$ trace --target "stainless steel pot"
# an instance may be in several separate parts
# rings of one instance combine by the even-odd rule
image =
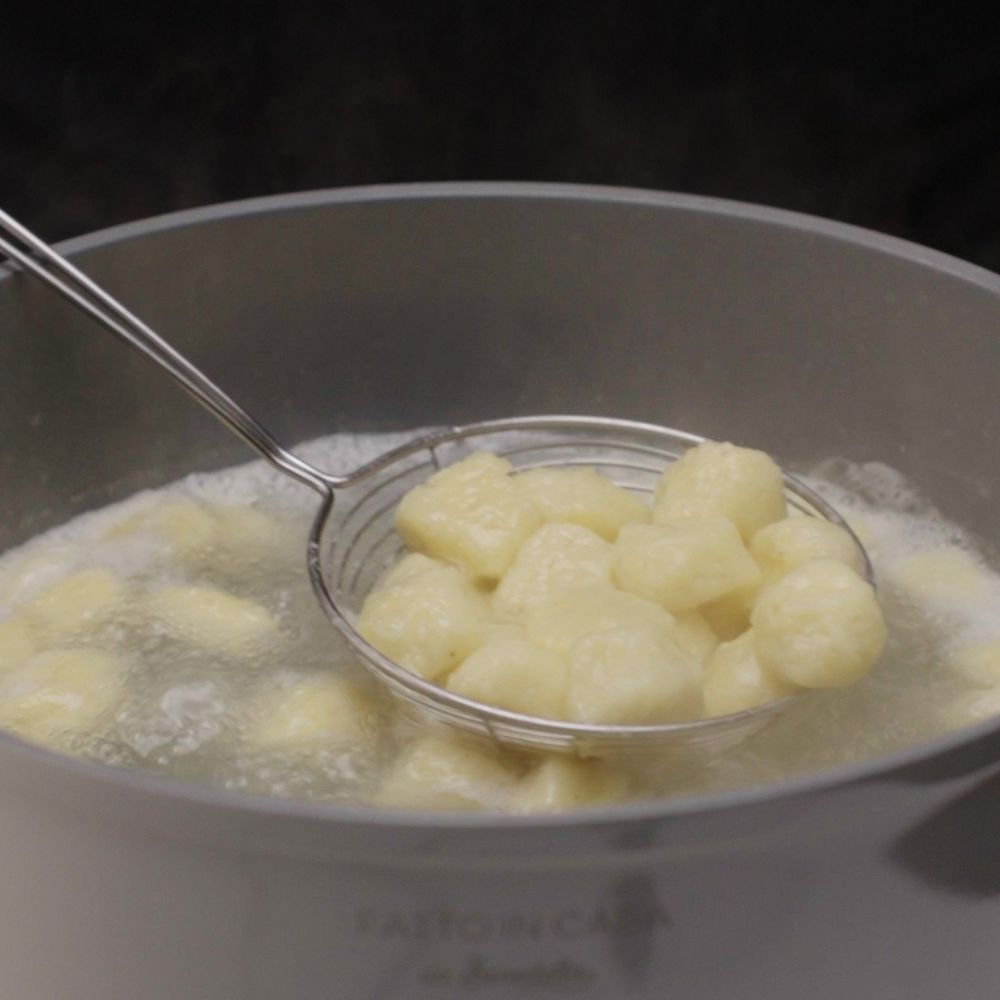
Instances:
[[[989,724],[903,754],[758,790],[540,819],[423,816],[253,800],[70,760],[0,737],[0,994],[13,1000],[410,998],[679,997],[694,999],[989,998],[1000,983],[1000,724]],[[945,513],[991,541],[1000,522],[996,400],[1000,397],[1000,279],[964,263],[893,239],[789,213],[700,198],[611,189],[517,184],[456,184],[332,191],[220,206],[122,227],[65,244],[93,275],[171,337],[290,441],[346,429],[396,428],[525,412],[592,411],[753,440],[791,465],[834,454],[889,462],[917,482]],[[1,547],[141,487],[247,459],[240,447],[158,374],[27,278],[0,279]]]

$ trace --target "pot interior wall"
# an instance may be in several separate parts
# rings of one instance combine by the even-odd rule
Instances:
[[[999,286],[943,267],[932,255],[900,256],[898,244],[867,245],[826,229],[681,198],[621,201],[552,190],[541,198],[507,187],[501,197],[437,190],[418,198],[275,200],[238,214],[149,229],[78,253],[77,262],[177,344],[288,443],[340,430],[408,427],[531,412],[594,412],[662,423],[764,447],[795,467],[832,455],[887,462],[914,479],[947,514],[988,538],[996,532],[1000,455],[992,444],[996,400],[1000,395]],[[26,277],[0,279],[3,450],[0,455],[0,548],[137,488],[245,460],[251,454],[151,366]]]

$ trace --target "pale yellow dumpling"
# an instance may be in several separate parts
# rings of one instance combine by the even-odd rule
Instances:
[[[404,748],[385,776],[373,800],[379,804],[404,808],[438,810],[502,809],[520,776],[520,769],[495,751],[454,738],[434,735],[421,737]]]
[[[710,659],[703,681],[703,694],[706,714],[711,717],[744,711],[798,693],[802,688],[770,675],[762,669],[754,651],[754,637],[751,630],[738,638],[720,645]]]
[[[172,552],[185,559],[204,555],[217,541],[218,523],[215,517],[200,504],[186,497],[176,496],[162,500],[145,509],[123,518],[108,531],[106,537],[115,538],[137,533],[149,533],[159,537],[168,544]]]
[[[807,563],[762,590],[751,616],[754,635],[754,648],[761,666],[773,676],[804,687],[822,688],[844,686],[860,680],[874,665],[886,643],[887,631],[881,610],[872,587],[846,566],[831,559],[817,559]]]
[[[704,665],[717,647],[719,643],[719,639],[704,616],[696,611],[684,611],[676,614],[673,637],[679,646],[694,657],[698,662]]]
[[[4,568],[0,576],[0,604],[13,607],[23,603],[47,587],[70,575],[80,562],[83,551],[78,545],[48,542],[41,547],[31,546],[29,550],[12,559],[4,559]]]
[[[769,583],[812,559],[829,558],[843,563],[860,575],[864,568],[861,552],[849,533],[834,523],[817,517],[797,516],[787,518],[763,528],[754,535],[749,550]]]
[[[404,556],[387,571],[380,581],[377,589],[393,586],[404,582],[431,568],[444,568],[446,564],[419,553],[409,553]]]
[[[0,622],[0,672],[6,671],[17,666],[37,651],[37,644],[34,631],[26,621],[15,619]]]
[[[750,615],[762,586],[758,583],[747,587],[739,588],[723,597],[703,605],[698,609],[720,640],[729,641],[743,634],[750,626]]]
[[[538,469],[520,473],[514,477],[514,482],[533,502],[547,521],[582,525],[608,541],[614,541],[624,524],[649,522],[650,510],[640,499],[591,468],[574,469]]]
[[[974,683],[986,686],[1000,685],[1000,638],[962,647],[954,651],[948,659],[948,665],[954,671]]]
[[[125,600],[127,588],[123,580],[116,574],[108,570],[95,568],[80,571],[71,575],[47,588],[23,606],[23,614],[35,627],[49,635],[61,635],[73,633],[98,625],[122,607]]]
[[[446,688],[462,696],[512,711],[546,718],[559,719],[564,717],[568,670],[568,662],[553,652],[523,639],[514,638],[488,643],[474,652],[448,676]]]
[[[724,518],[686,518],[659,525],[630,525],[623,528],[614,547],[613,575],[618,586],[624,590],[661,605],[669,611],[689,610],[759,582],[762,575],[732,523]]]
[[[660,606],[632,595],[606,587],[591,587],[562,594],[529,611],[525,619],[525,631],[529,639],[563,656],[568,656],[575,642],[590,633],[614,629],[656,629],[668,639],[673,639],[675,619]]]
[[[495,621],[487,620],[482,624],[483,644],[517,639],[522,640],[526,637],[525,629],[523,623],[510,621]]]
[[[767,454],[757,450],[739,447],[729,443],[706,442],[689,450],[664,472],[656,491],[653,520],[659,524],[682,518],[724,517],[735,525],[747,543],[760,528],[786,517],[786,504],[781,470]]]
[[[943,546],[938,548],[920,552],[891,564],[889,570],[893,580],[916,600],[955,605],[983,599],[990,595],[990,576],[965,550],[952,546]]]
[[[290,525],[258,510],[248,506],[216,506],[212,511],[215,521],[215,531],[214,544],[224,552],[241,559],[285,559],[303,558],[304,541]]]
[[[515,787],[510,797],[508,808],[512,813],[532,813],[551,812],[604,804],[620,800],[627,794],[627,781],[621,772],[602,761],[554,757],[549,757],[539,763]]]
[[[446,469],[409,493],[397,509],[397,529],[413,550],[390,569],[362,609],[358,630],[387,657],[467,698],[523,714],[595,724],[652,724],[692,719],[704,712],[701,679],[714,661],[711,683],[716,711],[724,703],[745,707],[800,688],[850,684],[869,669],[885,641],[885,626],[870,586],[867,602],[838,572],[865,586],[849,566],[861,566],[860,552],[848,532],[787,510],[782,472],[764,452],[709,441],[688,451],[661,477],[651,524],[645,504],[590,469],[535,470],[512,477],[510,462],[482,452]],[[782,587],[755,616],[767,584]],[[754,538],[766,573],[749,549]],[[538,515],[530,528],[524,502]]]
[[[278,633],[278,622],[263,605],[211,586],[195,585],[177,585],[159,588],[147,596],[145,607],[148,614],[160,622],[174,635],[192,644],[233,655],[248,655],[258,650]]]
[[[284,748],[331,742],[356,744],[366,738],[376,706],[371,692],[355,680],[328,674],[318,674],[266,695],[261,706],[262,719],[248,733],[250,741],[263,747]]]
[[[123,668],[119,660],[110,653],[92,649],[58,649],[37,654],[0,679],[0,726],[34,742],[53,743],[66,736],[91,730],[118,705],[123,696]]]
[[[566,713],[570,720],[583,723],[611,725],[641,725],[689,720],[700,714],[700,664],[658,628],[648,627],[611,629],[586,635],[574,644],[570,654],[569,680],[566,698]]]
[[[395,519],[396,530],[410,548],[458,566],[477,579],[496,580],[509,568],[521,544],[542,524],[542,516],[525,494],[515,486],[509,474],[510,463],[492,454],[480,452],[439,472],[407,493],[397,508]]]
[[[593,531],[575,524],[548,523],[542,526],[528,538],[518,552],[511,566],[504,575],[494,593],[492,601],[494,612],[503,617],[513,617],[560,593],[592,585],[611,585],[612,546]]]
[[[372,592],[365,600],[357,625],[359,633],[386,657],[429,680],[439,680],[482,644],[484,619],[487,606],[486,598],[460,569],[437,563],[416,572],[396,577],[396,582]]]

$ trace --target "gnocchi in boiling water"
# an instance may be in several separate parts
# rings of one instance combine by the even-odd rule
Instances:
[[[412,726],[351,656],[314,601],[301,563],[312,509],[298,491],[260,463],[183,482],[86,516],[0,558],[0,723],[18,737],[83,757],[250,793],[397,808],[546,812],[755,784],[889,750],[1000,712],[1000,581],[969,541],[912,493],[902,496],[898,475],[882,490],[883,466],[825,466],[814,483],[863,535],[879,576],[878,600],[862,581],[854,540],[833,525],[786,510],[778,467],[764,454],[722,443],[692,450],[666,472],[654,497],[637,496],[590,468],[515,471],[501,457],[481,455],[445,469],[401,504],[396,524],[411,550],[383,574],[357,621],[367,640],[416,673],[464,697],[523,713],[614,723],[677,720],[737,712],[802,691],[787,713],[738,750],[701,759],[581,760],[512,753]],[[398,442],[376,437],[328,439],[305,448],[321,467],[357,465]]]

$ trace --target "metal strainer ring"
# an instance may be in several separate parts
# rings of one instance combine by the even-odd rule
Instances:
[[[420,677],[381,654],[356,631],[353,624],[366,596],[405,547],[393,528],[393,513],[403,494],[435,472],[477,450],[488,450],[508,459],[516,472],[539,468],[592,467],[622,487],[640,495],[650,495],[665,467],[704,438],[651,424],[606,418],[577,416],[531,416],[475,423],[430,432],[384,455],[336,483],[336,502],[331,495],[318,514],[310,536],[309,569],[316,596],[361,661],[419,716],[506,745],[526,749],[594,755],[656,747],[722,747],[751,735],[801,697],[788,698],[738,713],[693,722],[636,726],[589,725],[544,719],[501,709],[464,698]],[[863,557],[864,575],[873,583],[873,568],[863,547],[839,513],[804,482],[786,473],[784,477],[788,504],[805,515],[826,518],[851,533]]]

